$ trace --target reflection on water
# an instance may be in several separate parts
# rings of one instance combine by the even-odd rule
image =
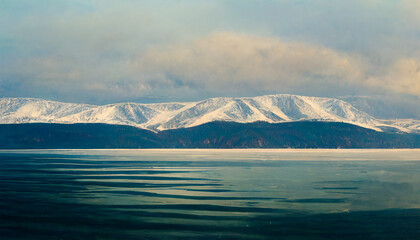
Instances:
[[[218,239],[416,239],[420,234],[420,151],[416,150],[316,150],[308,151],[264,150],[116,150],[45,150],[41,151],[0,151],[0,236],[4,239],[192,239],[200,238]]]

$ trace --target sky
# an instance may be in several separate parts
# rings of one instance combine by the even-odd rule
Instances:
[[[236,0],[225,1],[179,0],[166,1],[96,0],[0,0],[0,97],[30,97],[69,102],[100,104],[129,101],[146,102],[196,101],[211,97],[237,97],[284,93],[311,96],[371,99],[393,107],[392,111],[401,109],[420,118],[420,25],[420,0]]]

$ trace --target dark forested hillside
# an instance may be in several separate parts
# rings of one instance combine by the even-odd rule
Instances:
[[[53,149],[64,148],[79,148],[83,149],[94,148],[420,148],[420,134],[386,133],[380,132],[345,123],[327,122],[309,122],[293,122],[273,124],[262,122],[251,123],[213,122],[190,128],[163,131],[157,133],[129,126],[101,124],[47,124],[43,123],[21,124],[0,124],[0,149],[29,148],[49,148]]]
[[[156,148],[163,147],[160,142],[156,134],[150,131],[128,126],[101,124],[55,124],[34,123],[30,124],[0,124],[0,148],[4,149],[9,148],[48,148],[55,149],[78,148],[83,149],[106,148]]]
[[[262,122],[244,124],[229,122],[214,122],[186,129],[180,129],[163,131],[159,135],[164,136],[166,147],[220,148],[416,148],[420,147],[420,135],[410,134],[399,134],[383,133],[353,125],[344,123],[328,122],[293,122],[273,124]]]

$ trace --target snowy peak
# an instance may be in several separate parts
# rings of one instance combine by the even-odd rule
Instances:
[[[212,98],[197,102],[144,104],[134,103],[122,103],[99,106],[94,105],[65,103],[29,98],[0,98],[0,123],[31,123],[35,122],[58,123],[101,123],[129,125],[152,130],[162,130],[191,127],[214,121],[230,121],[244,123],[263,121],[274,123],[308,120],[343,122],[349,123],[377,130],[412,132],[420,132],[420,120],[382,120],[374,118],[355,108],[351,104],[338,99],[300,96],[284,94],[254,97],[234,98]]]
[[[0,101],[0,123],[14,123],[37,122],[53,122],[57,119],[88,110],[96,107],[96,106],[84,104],[77,104],[65,103],[29,98],[2,98]]]

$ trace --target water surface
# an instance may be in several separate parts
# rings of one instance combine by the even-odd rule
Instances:
[[[0,239],[238,239],[417,239],[420,235],[420,150],[415,150],[21,150],[0,152]]]

